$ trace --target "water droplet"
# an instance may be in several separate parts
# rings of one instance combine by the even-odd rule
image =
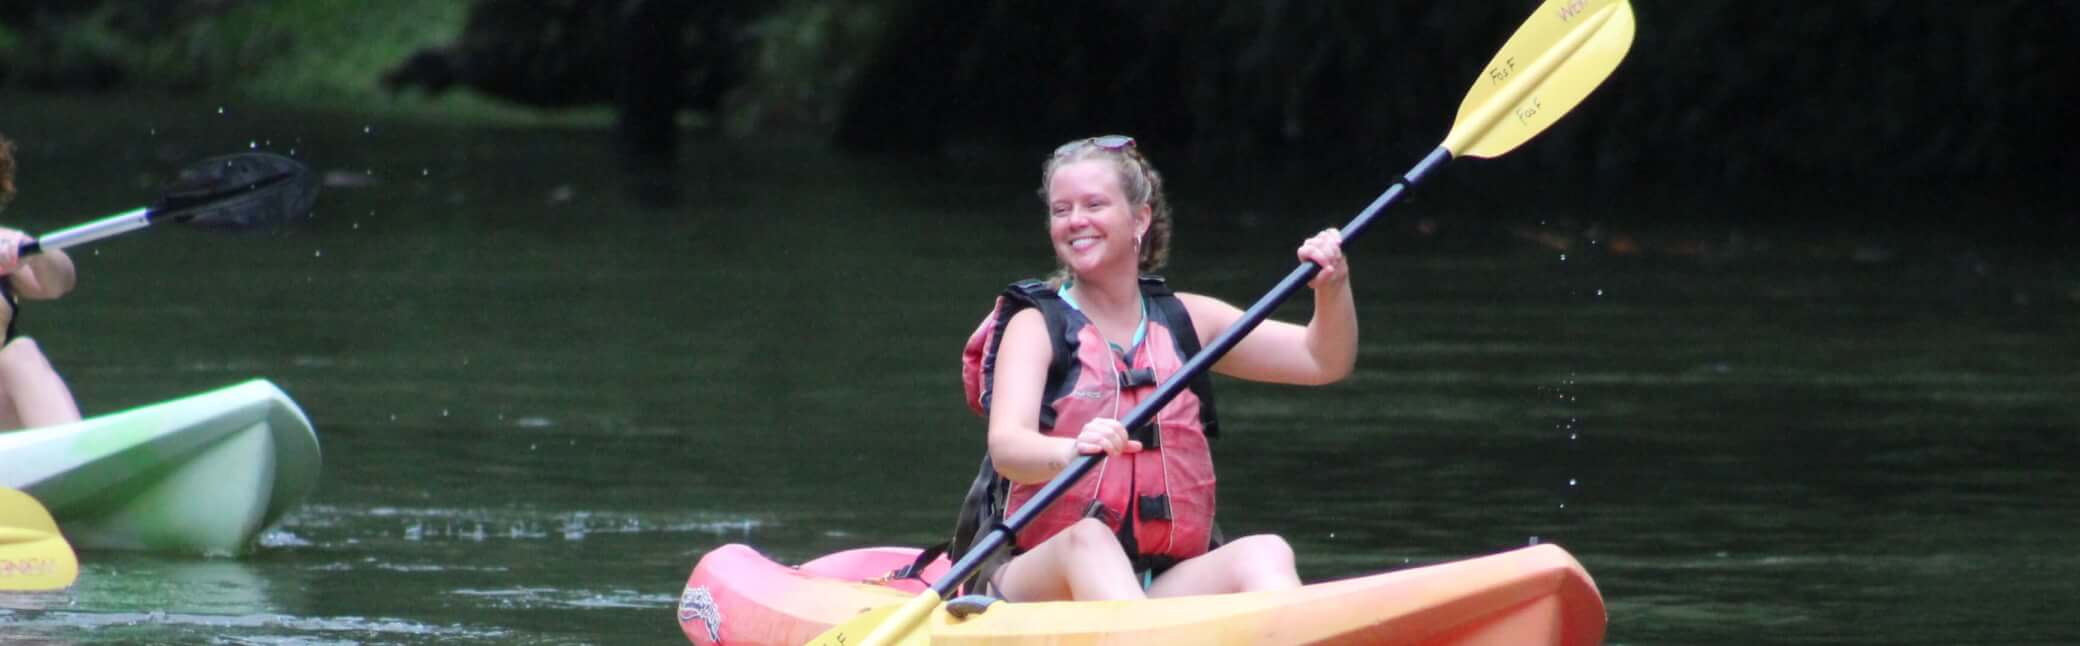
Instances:
[[[1559,260],[1563,262],[1567,260],[1567,255],[1563,253],[1559,255]]]
[[[372,125],[364,125],[363,130],[364,134],[372,134]]]
[[[257,141],[249,141],[249,149],[257,150],[258,146]]]
[[[422,168],[422,176],[430,176],[430,169]]]
[[[441,412],[441,417],[448,417],[450,413],[449,414],[449,410],[444,408]]]
[[[1560,503],[1558,507],[1561,509],[1565,509],[1567,505],[1565,504],[1567,503]]]
[[[1528,537],[1527,545],[1538,545],[1540,542],[1540,537],[1534,535]]]
[[[1570,433],[1570,437],[1569,438],[1570,440],[1574,440],[1578,438],[1578,433]]]
[[[217,110],[217,114],[221,115],[226,113],[225,107],[221,106]]]
[[[1573,478],[1569,478],[1568,485],[1571,487],[1578,485],[1578,480]]]
[[[322,250],[315,250],[314,253],[314,257],[322,257]]]
[[[1595,292],[1596,296],[1600,297],[1604,295],[1604,290],[1598,288]]]

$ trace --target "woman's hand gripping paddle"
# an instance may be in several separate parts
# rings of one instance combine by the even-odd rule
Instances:
[[[1419,162],[1341,230],[1346,246],[1365,229],[1377,214],[1417,182],[1455,156],[1491,158],[1508,152],[1547,128],[1575,106],[1609,75],[1628,51],[1634,36],[1634,20],[1628,0],[1546,0],[1506,43],[1475,82],[1443,144]],[[1005,523],[981,540],[932,587],[902,606],[875,609],[829,630],[810,643],[816,646],[848,646],[929,643],[929,632],[921,629],[950,591],[974,573],[975,569],[1105,456],[1083,455],[1050,482]],[[1193,378],[1206,370],[1319,271],[1319,265],[1304,262],[1232,325],[1131,411],[1123,423],[1126,428],[1139,430]]]
[[[24,591],[57,589],[69,586],[77,578],[78,566],[74,552],[58,530],[52,517],[44,507],[26,493],[8,488],[0,488],[0,591]]]
[[[219,230],[244,230],[277,225],[309,214],[317,193],[317,180],[304,165],[290,158],[268,153],[252,152],[203,159],[184,168],[154,204],[42,235],[18,248],[21,256],[80,245],[168,221]]]

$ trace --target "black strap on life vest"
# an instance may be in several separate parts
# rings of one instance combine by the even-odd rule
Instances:
[[[1009,491],[1009,481],[998,474],[989,456],[985,452],[977,473],[963,501],[953,537],[946,547],[945,552],[949,558],[957,561],[964,558],[981,533],[1004,527],[1004,512]],[[981,563],[969,580],[962,582],[961,591],[966,594],[979,594],[988,592],[996,570],[1009,560],[1012,555],[1006,549]]]
[[[1073,309],[1044,281],[1028,279],[1010,285],[1003,293],[1006,300],[1004,311],[996,313],[995,328],[991,335],[990,346],[984,354],[983,376],[992,386],[984,389],[983,408],[987,410],[993,393],[994,363],[1006,329],[1013,315],[1022,309],[1033,308],[1040,311],[1050,339],[1053,353],[1043,391],[1042,405],[1038,422],[1042,427],[1053,427],[1056,413],[1050,403],[1067,394],[1067,390],[1073,388],[1078,341],[1067,328],[1072,322],[1069,312]]]
[[[924,579],[922,574],[926,567],[937,558],[946,552],[950,545],[950,541],[935,544],[925,548],[915,557],[911,563],[887,573],[883,578],[888,580],[901,579],[913,579],[923,582],[927,585],[933,583]]]
[[[1140,278],[1143,294],[1154,306],[1151,312],[1159,317],[1177,343],[1180,357],[1187,361],[1201,353],[1202,347],[1189,314],[1181,300],[1177,298],[1161,276],[1147,275]],[[1200,401],[1200,419],[1205,437],[1217,437],[1219,426],[1214,405],[1211,370],[1194,375],[1187,387]],[[1132,429],[1136,440],[1144,441],[1144,446],[1153,448],[1156,436],[1151,425],[1140,429]]]

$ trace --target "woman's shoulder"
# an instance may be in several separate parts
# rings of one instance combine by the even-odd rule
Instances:
[[[1189,292],[1177,292],[1176,296],[1192,320],[1193,326],[1201,338],[1201,342],[1206,342],[1224,330],[1238,318],[1241,311],[1232,305],[1215,297]]]

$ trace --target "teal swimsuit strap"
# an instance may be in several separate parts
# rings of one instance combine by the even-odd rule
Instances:
[[[1141,315],[1128,349],[1138,348],[1145,336],[1147,325],[1148,302],[1145,296],[1142,300]],[[1065,280],[1058,290],[1058,296],[1071,307],[1081,312],[1081,308],[1069,294],[1069,289],[1073,283]],[[1122,350],[1115,344],[1110,344],[1116,352],[1123,355],[1128,354],[1128,350]]]

